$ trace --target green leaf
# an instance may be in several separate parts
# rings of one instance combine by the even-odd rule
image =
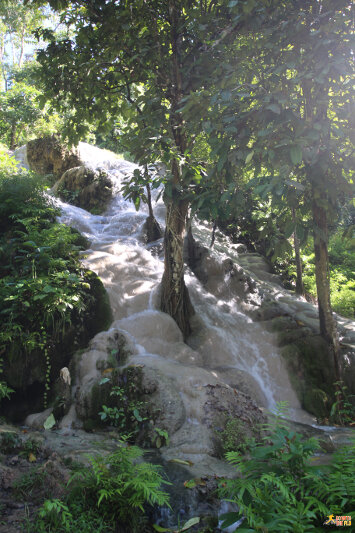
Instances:
[[[181,533],[188,530],[189,529],[200,522],[200,517],[195,517],[193,518],[192,518],[185,523],[182,528],[177,531],[177,533]]]
[[[250,151],[252,152],[249,152],[245,160],[245,164],[248,164],[251,160],[254,154],[254,150]]]
[[[45,421],[43,425],[43,426],[45,430],[49,430],[53,428],[55,426],[56,422],[56,421],[53,414],[51,413]]]
[[[192,466],[194,463],[188,460],[177,459],[173,458],[175,459],[170,459],[169,462],[185,465]]]
[[[190,489],[195,488],[197,484],[194,479],[191,479],[184,482],[184,487]]]
[[[220,518],[223,520],[222,527],[224,529],[232,525],[237,522],[240,518],[240,513],[236,512],[232,512],[221,515]]]
[[[301,163],[302,159],[302,151],[300,147],[296,145],[296,146],[291,147],[290,151],[290,155],[292,163],[295,165]]]

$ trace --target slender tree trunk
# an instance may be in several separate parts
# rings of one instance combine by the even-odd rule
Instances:
[[[181,197],[181,177],[178,159],[172,158],[172,196],[166,199],[167,208],[166,219],[166,227],[164,237],[164,249],[165,253],[164,272],[162,280],[161,303],[161,310],[168,313],[173,317],[186,339],[191,331],[190,318],[193,313],[193,309],[184,280],[184,265],[183,242],[189,205],[187,200]],[[186,149],[186,138],[183,121],[181,114],[177,111],[181,105],[183,94],[181,71],[180,43],[181,37],[179,30],[181,19],[180,4],[175,0],[169,0],[169,16],[171,28],[171,46],[172,50],[171,61],[171,93],[171,111],[170,120],[173,137],[179,153],[183,155]]]
[[[149,215],[146,220],[146,233],[147,243],[153,242],[161,238],[163,234],[162,230],[159,224],[154,215],[152,204],[151,191],[150,186],[147,180],[146,184],[147,200]],[[145,177],[148,178],[148,168],[145,164]]]
[[[295,258],[296,266],[296,293],[302,295],[304,294],[303,278],[302,271],[302,263],[300,253],[300,247],[299,240],[296,233],[296,219],[295,208],[292,208],[292,216],[293,222],[295,226],[295,230],[293,235],[294,243]]]
[[[16,124],[14,124],[11,126],[10,139],[9,148],[10,150],[14,150],[16,147]]]
[[[21,39],[20,54],[18,64],[19,68],[21,68],[23,64],[24,52],[24,45],[25,33],[25,29],[24,27],[21,33]]]
[[[6,87],[5,82],[5,77],[4,66],[3,62],[5,51],[5,46],[4,41],[2,38],[0,45],[0,64],[1,68],[0,85],[0,91],[5,91]]]
[[[321,198],[323,193],[313,188],[313,195],[312,208],[314,228],[314,243],[316,280],[318,303],[320,326],[320,333],[329,345],[333,359],[336,381],[341,381],[341,370],[339,360],[339,343],[336,324],[332,312],[330,301],[329,259],[328,258],[328,226],[326,210],[322,207],[317,199]]]

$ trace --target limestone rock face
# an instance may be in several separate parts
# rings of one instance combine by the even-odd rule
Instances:
[[[82,165],[77,149],[70,148],[62,144],[58,137],[53,135],[29,141],[27,144],[27,160],[30,169],[41,175],[53,174],[56,179],[60,178],[65,171],[71,168]]]
[[[112,183],[106,172],[100,169],[96,170],[82,165],[67,170],[53,188],[53,190],[62,200],[87,210],[92,211],[103,211],[109,201],[112,197]]]

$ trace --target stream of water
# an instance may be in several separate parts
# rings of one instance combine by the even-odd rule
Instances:
[[[229,256],[235,261],[237,254],[232,255],[226,244],[219,243],[213,253],[210,276],[216,279],[215,283],[208,285],[208,291],[188,269],[186,279],[195,311],[193,334],[187,344],[183,343],[181,333],[171,318],[156,309],[156,301],[163,268],[161,247],[156,247],[153,255],[152,247],[144,243],[143,226],[147,213],[145,208],[137,213],[132,203],[123,199],[118,190],[125,175],[132,173],[136,165],[107,156],[105,152],[81,143],[81,155],[91,166],[106,168],[115,185],[116,193],[104,215],[93,215],[81,209],[59,201],[62,212],[61,221],[74,227],[86,236],[91,243],[90,249],[85,252],[84,264],[99,274],[109,294],[114,317],[114,326],[127,334],[138,355],[157,359],[161,367],[173,366],[173,374],[177,373],[177,365],[185,378],[180,391],[183,395],[187,388],[204,384],[211,377],[222,381],[237,369],[247,375],[252,397],[256,397],[262,406],[270,409],[280,400],[288,401],[294,418],[305,421],[305,415],[292,388],[284,365],[270,334],[265,331],[260,324],[255,323],[240,310],[236,296],[229,286],[228,277],[218,272],[218,266]],[[210,240],[210,229],[206,226],[195,223],[194,231],[202,241]],[[161,225],[164,225],[165,208],[161,201],[154,205],[154,212]],[[193,411],[190,418],[195,419]]]

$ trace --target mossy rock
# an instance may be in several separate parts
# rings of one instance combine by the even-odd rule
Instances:
[[[263,322],[264,327],[271,332],[278,333],[288,332],[299,328],[296,321],[292,318],[288,316],[277,316],[270,320]]]
[[[75,237],[75,241],[72,243],[75,245],[81,250],[85,250],[89,248],[90,244],[90,241],[75,228],[71,227],[69,227],[71,232]]]
[[[108,175],[104,170],[100,169],[95,170],[89,167],[82,165],[66,171],[52,189],[61,199],[71,204],[93,212],[93,214],[99,214],[103,212],[112,196],[112,182]]]
[[[281,350],[281,354],[286,362],[291,382],[304,409],[313,414],[320,419],[324,418],[328,413],[334,393],[334,388],[333,384],[335,380],[332,361],[329,353],[329,349],[328,345],[323,338],[316,335],[295,339],[293,343],[284,346]]]
[[[163,237],[163,232],[161,227],[157,221],[154,216],[148,216],[145,222],[143,230],[146,236],[146,242],[149,243],[154,242],[159,239]]]
[[[151,447],[153,442],[157,435],[154,431],[154,427],[167,432],[169,436],[179,429],[185,420],[186,415],[184,405],[178,393],[174,388],[170,379],[153,369],[134,365],[129,365],[122,368],[117,367],[111,372],[108,380],[104,382],[101,378],[89,384],[79,392],[77,399],[77,414],[85,422],[91,419],[98,427],[101,423],[101,418],[99,414],[103,409],[103,405],[112,408],[122,409],[117,426],[122,434],[132,434],[132,441],[144,447]],[[119,394],[111,394],[113,387],[119,387]],[[134,415],[134,409],[137,409],[138,417]],[[112,420],[107,420],[108,424],[113,425]]]
[[[212,431],[215,451],[215,455],[222,458],[227,451],[238,450],[241,452],[246,452],[248,445],[248,441],[253,438],[259,440],[261,427],[266,421],[266,417],[250,396],[228,386],[218,384],[216,385],[206,385],[206,401],[204,405],[205,420],[204,421],[207,427]]]
[[[49,394],[49,400],[54,400],[55,395],[53,385],[59,376],[60,369],[69,365],[75,351],[87,345],[90,339],[99,332],[108,328],[112,320],[112,314],[107,293],[99,277],[94,272],[88,271],[83,275],[90,287],[87,291],[87,306],[83,315],[74,315],[71,323],[53,346],[49,354],[50,367],[49,384],[53,392],[53,398]],[[9,399],[3,399],[0,406],[0,414],[4,413],[10,420],[21,421],[30,413],[43,410],[44,395],[48,367],[44,353],[39,350],[35,350],[28,354],[23,353],[21,347],[14,346],[11,356],[5,356],[2,379],[15,391]]]
[[[309,386],[305,388],[303,399],[303,406],[307,411],[316,415],[318,419],[326,418],[329,414],[329,400],[328,396],[325,391],[319,388]]]
[[[112,321],[112,311],[110,306],[108,294],[100,278],[93,271],[87,270],[84,275],[85,280],[90,284],[90,294],[93,298],[92,303],[86,315],[86,326],[90,334],[90,338],[94,337],[95,334],[101,331],[108,329]]]
[[[64,144],[57,135],[53,135],[36,139],[28,142],[27,145],[27,158],[30,169],[34,171],[38,174],[44,176],[51,174],[57,179],[67,170],[82,164],[77,150]]]
[[[278,331],[277,336],[277,344],[280,346],[284,346],[295,342],[301,339],[309,337],[312,333],[311,329],[306,327],[300,327],[281,331]]]

